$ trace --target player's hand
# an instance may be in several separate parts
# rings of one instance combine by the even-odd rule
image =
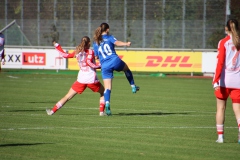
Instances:
[[[131,46],[131,42],[127,42],[127,45],[125,46]]]
[[[220,89],[220,86],[218,86],[214,88],[215,90],[216,91]]]
[[[56,43],[56,42],[57,41],[53,41],[52,43],[54,47]]]
[[[5,65],[5,62],[3,60],[2,65]]]
[[[100,65],[95,69],[101,69],[101,65]]]

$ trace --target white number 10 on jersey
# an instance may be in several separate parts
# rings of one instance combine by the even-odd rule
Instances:
[[[98,50],[101,54],[104,59],[108,56],[112,55],[112,51],[109,45],[108,44],[105,44],[101,45],[98,49]]]

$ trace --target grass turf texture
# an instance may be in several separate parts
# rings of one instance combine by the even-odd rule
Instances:
[[[135,83],[140,86],[140,91],[136,94],[132,94],[129,84],[124,76],[115,76],[113,83],[113,87],[111,99],[111,104],[112,116],[100,117],[98,108],[99,98],[99,94],[91,92],[88,88],[82,95],[77,95],[53,116],[48,116],[45,111],[46,108],[51,108],[55,105],[57,101],[65,95],[76,78],[77,74],[55,73],[37,71],[32,73],[22,71],[14,72],[3,70],[0,74],[0,86],[1,90],[0,97],[0,150],[1,160],[10,159],[16,159],[21,160],[32,159],[81,160],[106,160],[110,159],[133,160],[149,159],[151,160],[168,159],[172,160],[187,159],[201,160],[205,159],[214,160],[236,160],[240,159],[240,146],[237,142],[237,126],[232,109],[230,100],[226,112],[225,135],[225,143],[219,144],[215,142],[217,138],[215,126],[215,100],[211,83],[212,79],[198,79],[174,77],[156,77],[135,75]]]

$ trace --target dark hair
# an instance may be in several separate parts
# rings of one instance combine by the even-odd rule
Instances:
[[[87,49],[89,49],[90,38],[88,36],[84,36],[83,38],[82,36],[81,42],[76,48],[76,53],[74,54],[78,54],[78,53],[83,51]]]
[[[99,45],[100,44],[102,40],[102,35],[101,37],[102,33],[102,32],[108,31],[106,30],[109,29],[109,25],[107,23],[103,23],[95,30],[94,37],[93,38],[95,42]]]
[[[229,19],[227,22],[226,27],[228,28],[228,32],[229,30],[232,34],[232,40],[234,45],[239,52],[240,48],[240,34],[239,30],[238,21],[235,19]]]

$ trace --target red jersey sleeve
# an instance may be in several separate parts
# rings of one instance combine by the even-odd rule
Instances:
[[[225,46],[224,46],[227,40],[228,41],[230,38],[230,36],[228,36],[223,39],[219,41],[218,48],[217,63],[217,64],[214,77],[212,84],[218,84],[218,82],[219,82],[222,70],[225,64],[226,50]]]
[[[94,51],[90,49],[84,52],[86,52],[87,53],[86,58],[86,64],[92,68],[97,69],[102,67],[99,65],[95,65],[97,64],[93,63],[95,60]]]
[[[71,54],[67,53],[64,51],[63,50],[60,44],[56,43],[55,45],[55,49],[59,52],[62,57],[67,58],[73,58],[75,55],[75,51],[72,53]]]

